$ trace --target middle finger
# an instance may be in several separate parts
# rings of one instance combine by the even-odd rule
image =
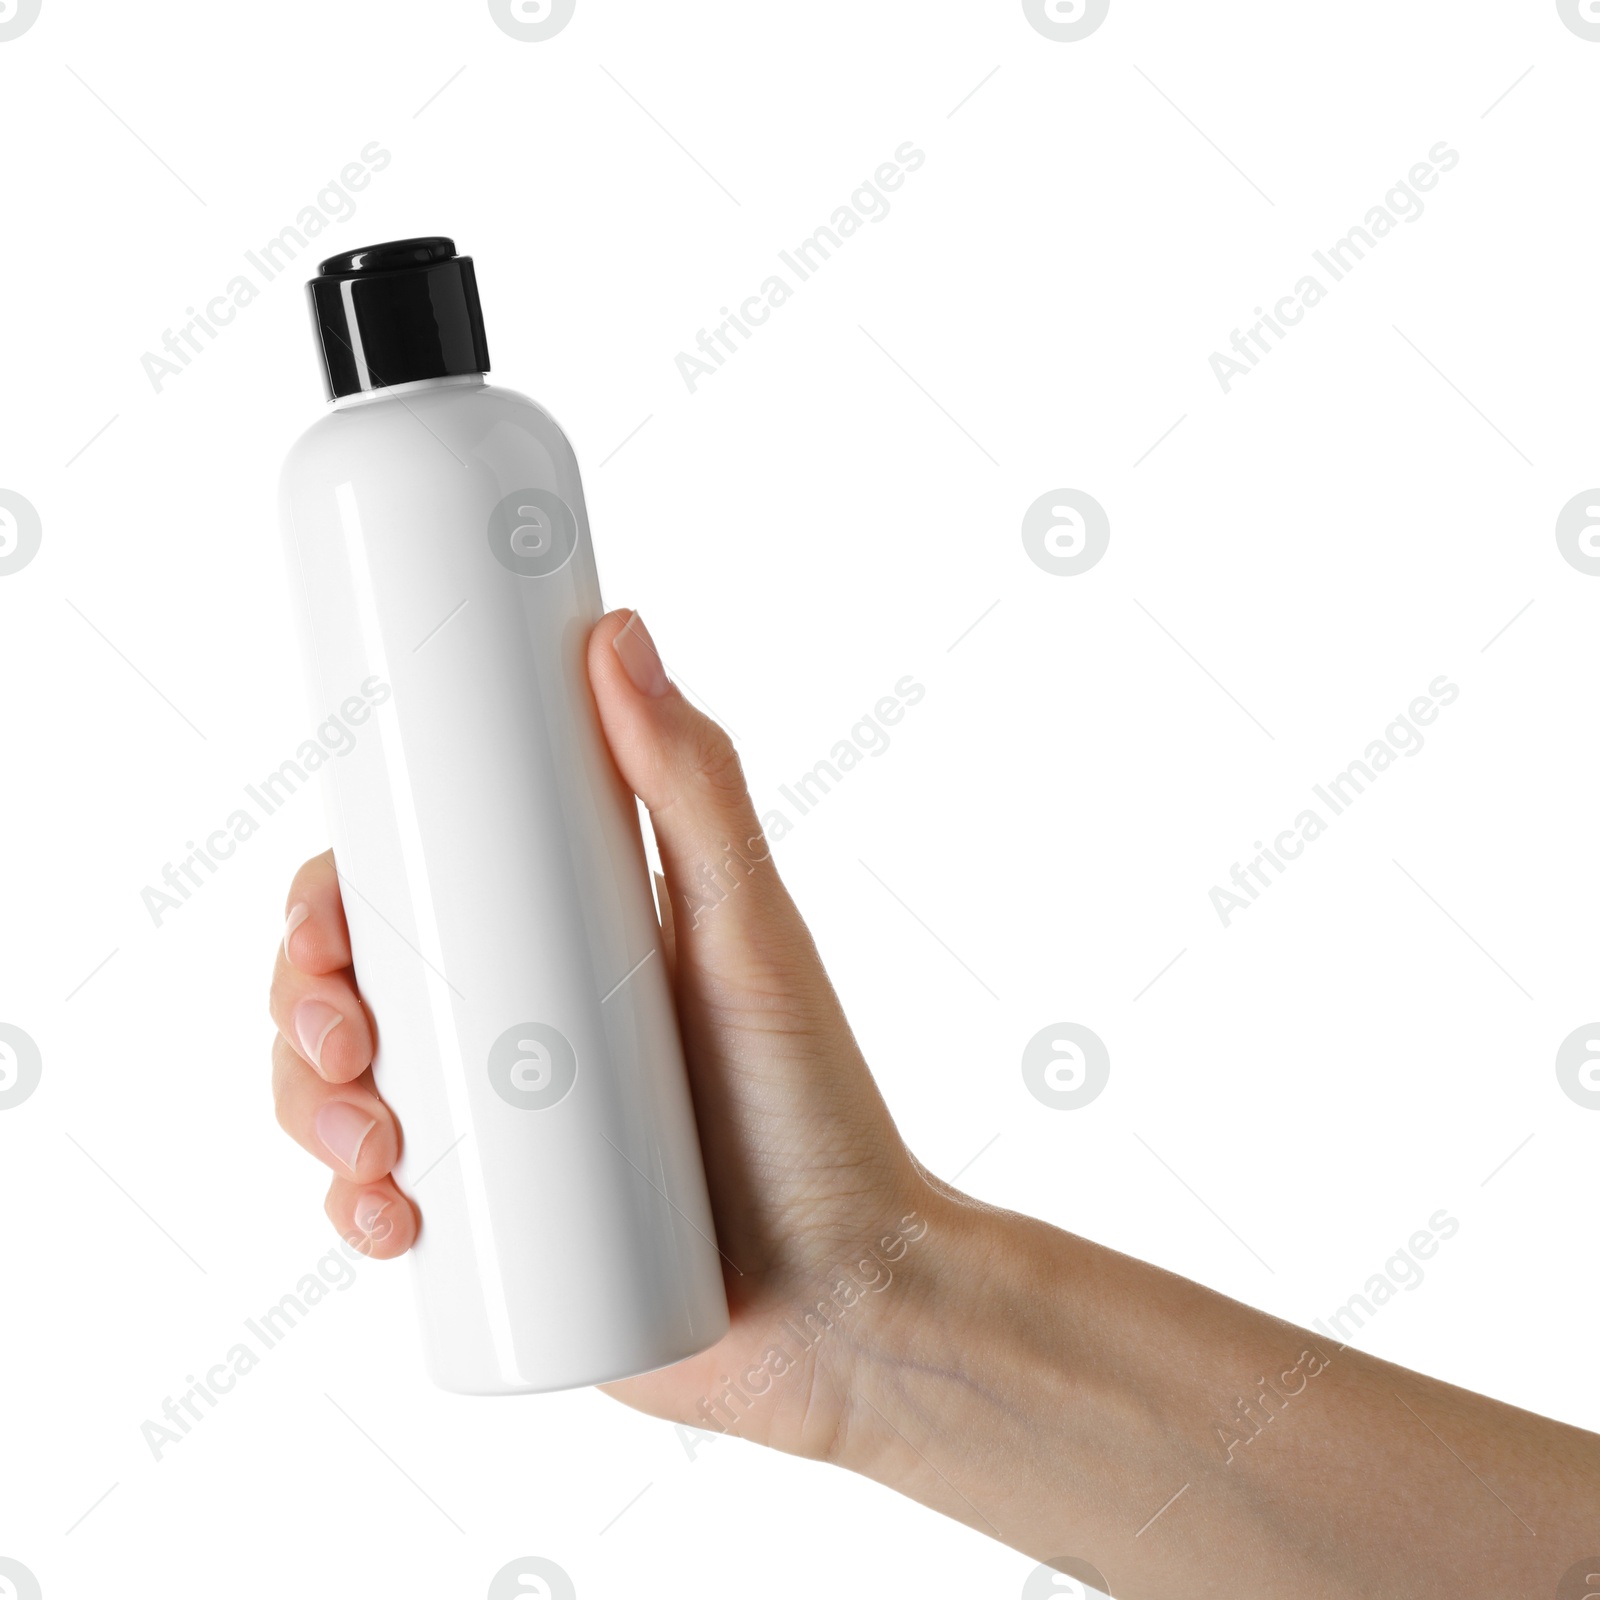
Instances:
[[[320,1077],[280,1033],[273,1045],[273,1088],[277,1118],[282,1129],[336,1173],[357,1183],[370,1183],[390,1172],[399,1156],[400,1135],[392,1114],[374,1089],[370,1072],[349,1083],[333,1084]]]

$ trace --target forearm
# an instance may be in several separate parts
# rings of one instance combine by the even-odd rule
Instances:
[[[1380,1596],[1554,1594],[1563,1573],[1600,1543],[1600,1438],[1380,1362],[1163,1272],[1030,1219],[954,1203],[936,1208],[916,1281],[857,1363],[836,1459],[1043,1561],[1067,1557],[1092,1563],[1122,1596]]]

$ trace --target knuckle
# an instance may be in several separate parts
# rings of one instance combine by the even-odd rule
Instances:
[[[275,1020],[286,1017],[292,1002],[291,985],[292,981],[285,963],[280,959],[275,966],[268,993],[268,1014]]]
[[[718,724],[707,720],[699,730],[689,752],[689,771],[695,784],[718,798],[743,798],[748,791],[741,760],[728,734]]]
[[[280,1032],[274,1039],[271,1055],[271,1091],[274,1103],[274,1113],[280,1127],[287,1132],[291,1131],[289,1117],[290,1099],[289,1088],[300,1065],[298,1055]]]
[[[275,1085],[274,1100],[274,1117],[281,1131],[293,1137],[294,1133],[289,1117],[287,1097],[277,1090]]]

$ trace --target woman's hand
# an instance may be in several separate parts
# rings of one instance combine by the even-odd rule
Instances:
[[[1078,1578],[1092,1578],[1120,1596],[1363,1597],[1585,1595],[1599,1570],[1593,1509],[1600,1504],[1600,1438],[1392,1366],[1037,1221],[976,1204],[927,1175],[905,1148],[867,1070],[805,927],[774,870],[729,739],[673,689],[639,619],[613,612],[591,634],[588,673],[617,768],[650,811],[665,873],[664,928],[732,1314],[731,1330],[716,1347],[671,1367],[606,1386],[616,1397],[653,1414],[833,1461],[875,1478]],[[332,857],[323,855],[297,874],[273,984],[274,1082],[280,1124],[334,1171],[326,1208],[335,1227],[381,1258],[403,1253],[416,1238],[417,1214],[390,1176],[403,1136],[371,1079],[373,1029],[360,1001]],[[1551,1360],[1571,1333],[1534,1329]],[[1042,1568],[1027,1592],[1065,1593]]]
[[[948,1235],[959,1207],[926,1180],[901,1141],[847,1024],[814,945],[767,852],[736,754],[727,735],[671,686],[639,617],[617,611],[600,620],[589,641],[589,676],[611,751],[622,776],[650,811],[665,876],[663,927],[730,1302],[731,1331],[716,1347],[670,1368],[605,1386],[616,1397],[656,1415],[818,1456],[831,1453],[847,1418],[852,1366],[868,1329],[875,1341],[915,1309],[931,1252],[918,1247],[929,1228]],[[334,1227],[380,1259],[403,1254],[416,1238],[417,1213],[390,1176],[403,1136],[370,1073],[374,1033],[361,1000],[331,852],[305,863],[294,879],[271,992],[274,1094],[282,1128],[334,1171],[325,1207]],[[830,1308],[831,1324],[806,1347],[783,1324],[801,1328],[820,1301]]]

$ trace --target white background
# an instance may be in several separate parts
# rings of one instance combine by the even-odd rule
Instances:
[[[278,1132],[269,1109],[266,985],[291,870],[325,843],[318,800],[301,794],[158,929],[139,896],[309,735],[274,524],[278,462],[322,402],[301,285],[318,257],[389,237],[446,231],[477,261],[496,379],[547,403],[578,448],[608,602],[641,609],[673,670],[733,728],[765,806],[908,672],[928,688],[881,757],[865,761],[776,848],[890,1102],[917,1154],[982,1198],[1027,1210],[1303,1323],[1337,1309],[1442,1207],[1460,1230],[1355,1340],[1381,1355],[1595,1429],[1600,1373],[1578,1354],[1596,1313],[1595,1114],[1560,1091],[1556,1047],[1595,1016],[1594,621],[1600,582],[1561,558],[1556,514],[1595,481],[1594,88],[1600,57],[1547,3],[1203,7],[1118,1],[1090,39],[1050,42],[1015,4],[672,8],[585,0],[558,38],[518,43],[483,6],[45,4],[37,24],[0,48],[0,144],[5,154],[0,486],[27,496],[44,526],[38,558],[0,583],[4,748],[0,1017],[39,1043],[43,1083],[0,1121],[0,1553],[27,1563],[47,1595],[479,1594],[514,1556],[557,1560],[583,1595],[1018,1594],[1034,1563],[852,1476],[720,1440],[699,1450],[593,1392],[485,1403],[435,1393],[422,1378],[404,1267],[365,1265],[158,1463],[139,1430],[329,1249],[321,1169]],[[1443,673],[1460,697],[1259,902],[1224,929],[1207,895]],[[690,394],[673,361],[909,139],[927,162],[723,369]],[[1460,164],[1228,395],[1207,362],[1443,140]],[[356,202],[159,394],[140,363],[375,139],[393,156]],[[1093,1028],[1111,1050],[1111,1084],[1089,1108],[1049,1110],[1022,1083],[1023,1045],[1059,1020]],[[1111,519],[1109,554],[1081,577],[1048,575],[1023,550],[1026,507],[1061,486],[1095,495]]]

